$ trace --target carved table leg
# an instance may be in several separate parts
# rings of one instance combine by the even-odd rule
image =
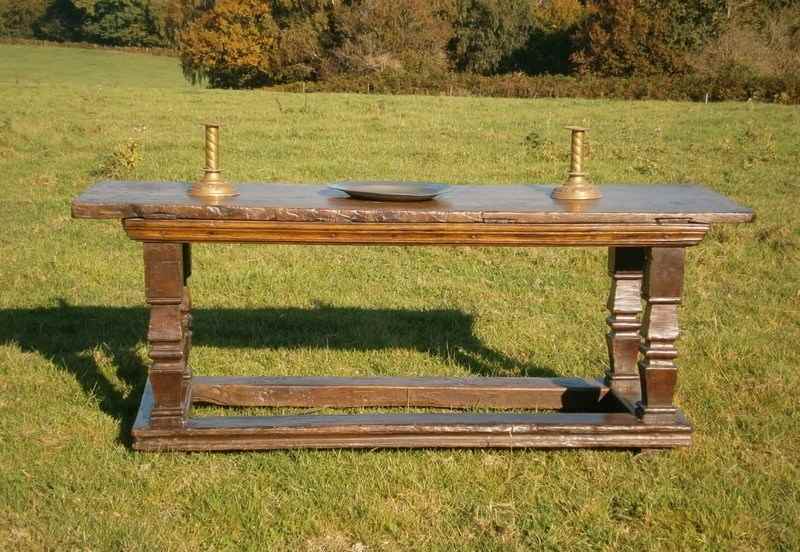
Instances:
[[[638,316],[641,312],[641,289],[645,258],[645,249],[634,247],[610,247],[609,252],[609,273],[612,279],[612,285],[608,302],[609,315],[607,322],[611,329],[607,335],[607,340],[609,355],[609,371],[606,376],[606,384],[619,395],[636,396],[640,395],[640,379],[637,368],[637,363],[641,339],[640,333],[641,323]]]
[[[149,353],[152,363],[149,374],[153,393],[153,406],[150,416],[150,425],[154,428],[183,427],[189,402],[186,355],[188,351],[184,328],[188,321],[188,296],[185,292],[184,249],[182,244],[144,243],[146,297],[151,310],[148,333]]]
[[[674,422],[677,410],[673,403],[674,388],[677,380],[677,370],[674,360],[678,354],[675,343],[679,335],[678,316],[678,306],[681,300],[684,272],[685,249],[680,247],[654,247],[647,250],[644,280],[643,298],[647,301],[644,319],[643,340],[641,350],[643,357],[639,364],[642,390],[641,417],[645,423]]]

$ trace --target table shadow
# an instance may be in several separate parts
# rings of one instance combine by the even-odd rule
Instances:
[[[556,376],[553,371],[533,363],[517,361],[483,344],[474,334],[474,316],[455,309],[418,310],[396,309],[366,309],[320,305],[314,308],[193,309],[193,344],[219,347],[288,348],[321,348],[362,351],[392,348],[404,348],[426,353],[462,367],[477,376]],[[63,302],[57,306],[45,308],[0,309],[0,344],[15,344],[24,351],[37,353],[75,377],[85,393],[95,396],[102,411],[120,421],[119,441],[130,447],[130,432],[146,380],[147,365],[143,357],[148,311],[145,307],[71,306]],[[333,375],[322,366],[316,375]]]

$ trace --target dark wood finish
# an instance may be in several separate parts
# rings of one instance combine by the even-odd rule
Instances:
[[[192,386],[192,402],[232,406],[341,407],[406,407],[589,410],[597,409],[599,401],[606,395],[608,388],[599,382],[578,378],[534,378],[526,377],[488,378],[433,378],[427,377],[411,378],[389,377],[353,378],[343,377],[195,377]]]
[[[678,355],[675,342],[679,336],[678,309],[681,300],[684,272],[685,248],[651,248],[647,251],[644,278],[643,298],[647,302],[643,324],[642,359],[640,363],[642,420],[647,423],[659,423],[675,419],[677,409],[673,403],[674,388],[677,381],[677,369],[674,360]]]
[[[646,250],[640,247],[622,248],[609,248],[608,268],[612,283],[608,304],[610,315],[607,321],[611,331],[606,335],[609,354],[609,371],[606,378],[607,384],[617,392],[625,394],[640,393],[640,379],[637,366],[641,337],[640,333],[641,323],[639,316],[642,310],[641,301],[641,290]]]
[[[665,221],[705,224],[720,222],[745,222],[753,219],[752,210],[740,206],[721,195],[700,186],[633,185],[601,186],[603,197],[597,200],[573,203],[556,201],[550,195],[554,187],[541,185],[497,186],[456,185],[434,201],[405,203],[368,201],[348,199],[345,194],[323,186],[296,184],[236,184],[239,196],[216,203],[206,203],[187,194],[190,184],[177,182],[100,182],[72,202],[72,215],[77,218],[106,218],[117,219],[136,218],[294,222],[361,223],[517,223],[521,224],[584,223],[657,224]]]
[[[188,332],[184,330],[188,324],[188,296],[185,292],[184,247],[179,244],[166,244],[144,243],[144,252],[146,297],[151,310],[147,339],[151,361],[150,375],[155,403],[151,416],[152,426],[160,428],[179,427],[183,425],[190,402],[190,376],[187,372]]]
[[[189,419],[183,429],[154,429],[149,417],[154,401],[148,382],[133,431],[135,449],[144,451],[259,450],[298,448],[459,448],[467,447],[514,448],[528,447],[547,448],[667,448],[691,445],[691,426],[680,416],[670,423],[644,425],[633,415],[625,413],[487,414],[408,414],[390,415],[378,414],[318,416],[314,415],[257,417],[206,417]]]
[[[123,226],[131,239],[142,241],[182,242],[281,243],[296,244],[409,245],[535,246],[677,245],[690,246],[700,242],[709,229],[708,225],[676,222],[659,224],[583,223],[521,224],[454,223],[331,223],[309,222],[304,223],[249,221],[126,219]]]
[[[677,371],[674,363],[686,247],[699,243],[714,222],[745,222],[753,219],[752,212],[705,188],[693,186],[604,186],[602,200],[566,203],[551,199],[552,186],[455,186],[437,201],[410,203],[385,203],[344,199],[344,194],[321,186],[278,184],[239,184],[240,196],[210,204],[187,195],[188,183],[101,182],[75,200],[71,209],[76,218],[120,218],[130,238],[144,242],[146,294],[151,310],[148,338],[152,367],[133,430],[134,448],[141,450],[221,450],[352,447],[537,447],[660,448],[690,445],[692,429],[673,402]],[[608,324],[609,370],[604,383],[564,378],[233,378],[193,377],[189,363],[192,332],[191,301],[188,284],[191,273],[191,242],[338,244],[542,246],[609,246],[609,271],[612,280]],[[242,417],[189,417],[191,404],[200,402],[236,406],[493,408],[500,409],[558,409],[558,414],[433,414]],[[641,299],[647,305],[640,323]]]
[[[188,242],[181,245],[182,261],[183,284],[182,299],[180,307],[183,337],[183,357],[185,365],[183,375],[182,392],[184,401],[190,401],[192,378],[192,370],[189,361],[189,357],[191,349],[192,327],[191,304],[191,295],[189,285],[189,279],[191,275],[191,246]],[[186,409],[190,406],[187,402]]]

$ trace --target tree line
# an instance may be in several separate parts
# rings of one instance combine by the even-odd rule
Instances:
[[[404,76],[416,82],[435,82],[454,75],[584,75],[619,78],[677,77],[702,74],[718,79],[766,78],[795,80],[800,71],[800,3],[796,0],[0,0],[0,31],[1,35],[128,46],[168,46],[178,50],[185,74],[192,80],[205,80],[215,87],[254,87],[298,82],[320,82],[370,78],[377,82],[403,81]]]

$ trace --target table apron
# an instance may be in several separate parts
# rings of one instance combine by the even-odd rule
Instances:
[[[692,246],[700,242],[710,228],[707,224],[670,222],[659,224],[579,223],[526,224],[514,223],[497,224],[485,223],[341,223],[208,220],[183,220],[129,218],[123,220],[123,227],[131,239],[146,242],[169,242],[188,243],[209,242],[282,244],[359,245],[534,246]]]

